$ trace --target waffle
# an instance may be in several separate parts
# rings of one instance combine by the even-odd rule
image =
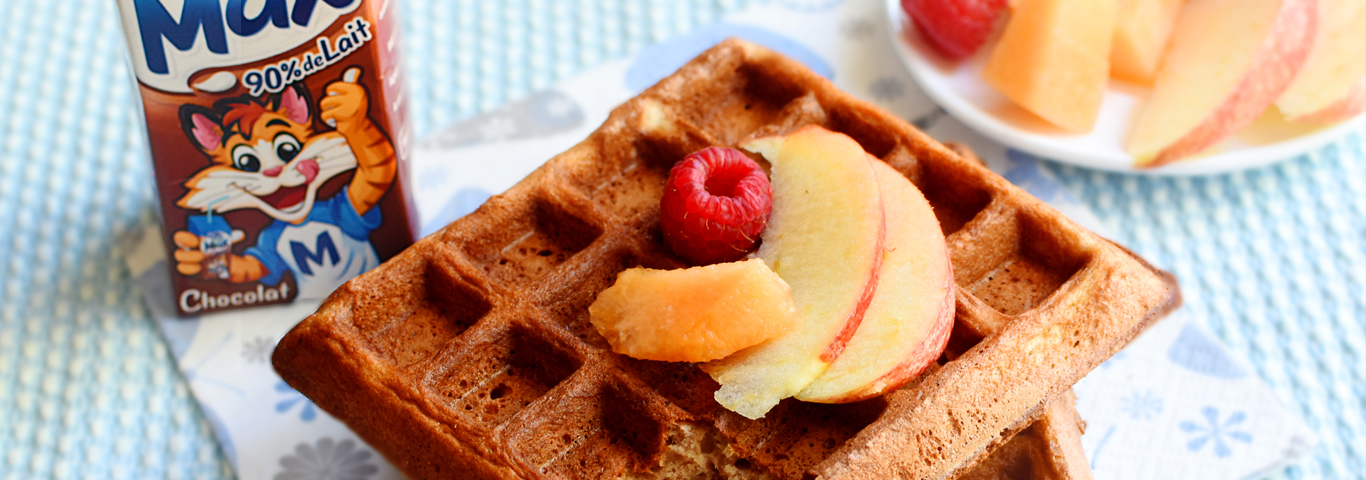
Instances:
[[[1069,392],[1050,403],[1040,419],[1013,437],[957,478],[961,480],[1092,480],[1091,471],[1082,451],[1080,440],[1084,425],[1075,409],[1075,397]]]
[[[1012,437],[1005,435],[998,438],[999,447],[986,449],[989,453],[959,476],[958,480],[1089,480],[1093,478],[1081,445],[1081,436],[1084,432],[1085,425],[1075,407],[1075,395],[1069,390],[1045,406],[1039,419]],[[959,330],[959,336],[954,348],[946,348],[945,357],[957,359],[965,352],[964,348],[976,343],[972,340],[992,335],[1005,326],[996,316],[965,315],[955,319]],[[962,145],[947,142],[946,146],[965,158],[982,163],[969,148]]]
[[[741,41],[728,39],[612,112],[604,124],[584,141],[555,157],[506,192],[333,293],[318,311],[284,336],[273,356],[274,367],[287,382],[348,425],[410,477],[419,478],[955,478],[1044,415],[1048,404],[1177,302],[1176,284],[1141,259],[1082,228],[975,162],[962,158],[896,117],[845,94],[791,59]],[[658,203],[670,165],[696,149],[791,131],[812,123],[848,135],[909,178],[928,198],[947,238],[958,287],[956,322],[949,346],[958,354],[892,394],[856,403],[828,405],[785,400],[759,420],[748,420],[718,406],[712,397],[718,386],[694,365],[637,360],[613,353],[588,320],[587,306],[627,267],[676,268],[687,266],[661,243]]]

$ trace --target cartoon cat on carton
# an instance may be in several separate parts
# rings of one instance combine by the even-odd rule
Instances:
[[[259,282],[276,286],[286,271],[293,273],[300,298],[324,297],[346,280],[379,264],[380,260],[368,236],[382,222],[378,203],[394,181],[397,171],[395,152],[387,134],[368,116],[369,98],[364,87],[357,82],[362,70],[354,66],[346,70],[341,80],[327,84],[316,115],[334,130],[316,131],[308,91],[297,85],[263,98],[244,96],[219,100],[212,109],[186,104],[179,109],[182,128],[193,144],[212,162],[183,183],[189,191],[175,203],[181,207],[214,215],[241,209],[256,209],[275,220],[260,232],[255,244],[239,255],[227,251],[219,258],[203,253],[201,236],[183,229],[174,233],[176,269],[182,275],[221,279],[233,283]],[[317,199],[319,189],[330,179],[354,169],[355,173],[349,183],[331,198]],[[239,241],[246,235],[234,229],[230,241]],[[212,264],[220,269],[217,275],[207,275]]]

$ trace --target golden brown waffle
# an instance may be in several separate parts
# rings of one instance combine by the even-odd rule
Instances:
[[[958,477],[958,480],[1089,480],[1093,478],[1080,443],[1085,425],[1075,407],[1075,395],[1069,390],[1048,405],[1039,419],[1029,426],[999,446]],[[998,326],[984,323],[987,318],[964,317],[958,320],[965,323],[961,328],[970,328],[976,332],[974,338],[992,334]],[[945,147],[966,159],[986,165],[969,146],[956,142],[944,142]],[[950,351],[945,354],[955,358],[963,352]]]
[[[1075,407],[1075,394],[1068,390],[1045,406],[1039,419],[1012,437],[1003,436],[998,438],[999,447],[987,449],[989,453],[959,476],[959,480],[1092,480],[1091,470],[1082,450],[1081,439],[1085,425]],[[967,315],[956,318],[959,343],[945,352],[947,358],[959,358],[967,346],[995,333],[1006,325],[993,322],[1000,317]],[[963,157],[981,162],[969,148],[963,145],[948,143],[948,147]]]
[[[953,478],[1040,417],[1046,405],[1132,338],[1176,300],[1176,288],[1164,275],[1128,252],[1092,234],[971,160],[964,159],[890,114],[845,94],[798,63],[752,44],[731,40],[712,48],[657,85],[613,111],[605,123],[582,143],[555,157],[511,189],[374,270],[347,283],[280,342],[273,364],[285,380],[349,426],[407,474],[416,478],[662,478],[703,477],[770,478]],[[826,405],[786,400],[756,422],[721,409],[711,397],[718,386],[692,364],[641,361],[612,353],[588,321],[587,306],[628,267],[675,268],[686,265],[661,244],[657,206],[670,166],[691,152],[710,145],[732,146],[751,137],[784,133],[811,123],[844,133],[907,176],[930,200],[948,241],[958,286],[958,320],[950,346],[963,353],[890,395],[852,404]]]
[[[1089,465],[1083,455],[1080,439],[1084,426],[1076,412],[1074,395],[1069,391],[1049,404],[1041,418],[1006,442],[960,476],[957,480],[1088,480],[1093,479]]]

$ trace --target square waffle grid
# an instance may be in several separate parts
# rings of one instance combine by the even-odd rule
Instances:
[[[848,96],[791,60],[742,42],[727,40],[615,111],[598,131],[483,207],[341,289],[281,342],[274,363],[285,380],[347,423],[410,475],[421,478],[468,474],[489,477],[596,478],[650,473],[665,451],[682,440],[680,425],[698,426],[737,459],[730,472],[791,478],[953,477],[1044,413],[1044,405],[1118,349],[1176,301],[1176,288],[1161,273],[1122,249],[1082,229],[977,164],[963,159],[894,117]],[[733,146],[747,138],[784,133],[809,123],[847,134],[916,183],[933,206],[949,243],[958,288],[957,317],[950,350],[963,353],[893,394],[855,404],[825,405],[786,400],[761,420],[751,421],[719,408],[711,398],[717,384],[693,365],[642,361],[614,354],[588,321],[587,305],[627,267],[674,268],[687,266],[660,242],[657,205],[670,166],[688,153],[710,145]]]

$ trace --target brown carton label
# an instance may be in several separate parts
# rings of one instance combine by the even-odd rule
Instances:
[[[178,309],[182,315],[326,296],[347,279],[372,268],[413,243],[416,216],[406,186],[407,133],[398,72],[396,7],[384,0],[268,0],[254,3],[212,0],[118,0],[140,91]],[[179,3],[178,16],[166,8]]]

